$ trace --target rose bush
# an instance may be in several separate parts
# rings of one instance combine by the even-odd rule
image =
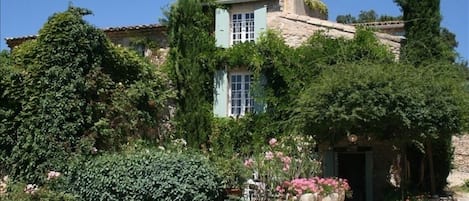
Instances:
[[[351,189],[346,179],[336,178],[330,178],[312,177],[310,178],[300,178],[294,179],[290,181],[284,181],[281,185],[276,187],[277,192],[279,192],[281,198],[283,198],[286,200],[295,200],[299,199],[302,194],[311,193],[321,197],[329,196],[333,193],[344,194],[350,195],[350,191]]]
[[[314,152],[315,141],[311,137],[297,136],[287,136],[280,139],[273,138],[268,141],[268,145],[264,147],[260,153],[254,154],[244,161],[244,166],[249,170],[253,172],[255,182],[259,182],[263,184],[258,189],[259,199],[268,199],[277,196],[279,192],[275,188],[281,185],[284,181],[291,180],[302,177],[312,177],[320,174],[321,164]]]

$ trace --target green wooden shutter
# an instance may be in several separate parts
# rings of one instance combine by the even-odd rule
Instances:
[[[257,40],[261,34],[267,30],[267,6],[262,6],[264,7],[259,8],[254,11],[254,28],[255,34],[254,32],[255,40]]]
[[[227,116],[228,98],[228,75],[226,70],[219,70],[215,72],[214,81],[214,85],[215,91],[214,96],[213,111],[215,116],[218,117],[225,117]]]
[[[267,106],[264,100],[263,100],[265,97],[265,87],[267,83],[267,79],[265,75],[263,74],[262,74],[259,81],[260,83],[260,89],[256,89],[256,96],[259,97],[254,103],[254,111],[257,113],[261,113],[265,112]],[[262,100],[259,100],[260,99]]]
[[[219,47],[228,48],[230,44],[230,17],[229,12],[225,9],[217,8],[215,12],[215,31],[216,45]]]
[[[336,165],[335,162],[336,158],[335,156],[335,152],[331,150],[328,150],[324,152],[323,160],[323,170],[324,168],[323,175],[325,177],[332,177],[336,176],[335,173],[335,169]]]

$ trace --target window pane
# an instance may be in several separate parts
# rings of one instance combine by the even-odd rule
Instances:
[[[231,82],[229,86],[231,86],[230,101],[231,105],[230,109],[231,109],[230,115],[243,115],[247,112],[252,112],[253,108],[254,101],[250,94],[251,84],[253,79],[253,75],[249,73],[234,73],[230,75],[230,80]]]

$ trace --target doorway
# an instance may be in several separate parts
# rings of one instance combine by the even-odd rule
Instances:
[[[349,201],[373,201],[373,152],[371,147],[352,147],[348,146],[346,147],[336,147],[324,152],[323,169],[323,175],[326,177],[337,177],[344,178],[348,180],[354,194],[353,198],[346,200]]]
[[[366,201],[366,157],[364,152],[339,152],[337,155],[337,176],[340,178],[344,178],[348,180],[350,186],[353,191],[353,195],[352,198],[346,198],[346,201]]]

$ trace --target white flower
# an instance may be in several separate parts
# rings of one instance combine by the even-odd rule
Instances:
[[[56,171],[49,171],[49,173],[47,175],[47,180],[50,180],[60,177],[61,173]]]
[[[30,194],[35,194],[39,189],[37,185],[35,184],[27,184],[27,185],[24,190],[25,193]]]

